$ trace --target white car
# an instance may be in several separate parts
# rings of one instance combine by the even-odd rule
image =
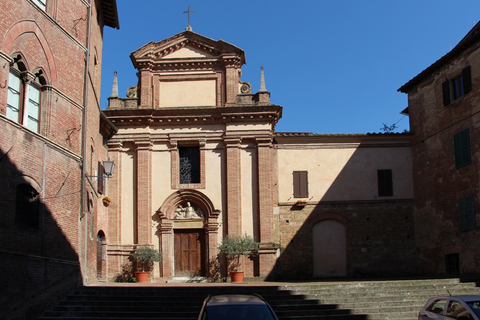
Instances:
[[[456,296],[447,296],[430,298],[418,315],[418,320],[429,320],[433,319],[438,320],[449,320],[453,319],[460,320],[480,320],[480,295],[458,295]]]

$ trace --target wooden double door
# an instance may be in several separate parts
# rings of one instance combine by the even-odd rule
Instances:
[[[204,267],[205,257],[205,231],[202,229],[180,229],[174,231],[175,264],[175,276],[204,276],[205,274]]]

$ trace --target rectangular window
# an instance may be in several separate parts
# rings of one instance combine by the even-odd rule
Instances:
[[[392,171],[391,169],[387,169],[385,170],[377,170],[378,188],[378,195],[381,197],[393,196],[393,186]]]
[[[200,147],[179,147],[179,170],[180,184],[185,184],[200,183]]]
[[[20,78],[12,72],[10,71],[9,77],[8,92],[7,104],[6,117],[16,122],[20,121],[19,114],[20,116],[21,97],[21,93],[22,83]]]
[[[9,76],[6,116],[12,120],[23,125],[34,132],[39,132],[40,109],[41,99],[40,83],[34,82],[26,84],[18,74],[11,70]],[[24,101],[25,97],[27,101]]]
[[[25,125],[32,131],[38,132],[39,126],[39,121],[40,99],[40,90],[34,85],[30,84],[28,88],[28,103],[27,107],[25,111],[26,117],[26,121]]]
[[[448,105],[453,101],[465,95],[472,90],[472,81],[471,70],[470,66],[465,67],[460,74],[451,79],[447,79],[442,83],[443,99],[444,106]]]
[[[293,174],[293,188],[294,198],[308,198],[308,171],[294,171]]]
[[[46,1],[48,0],[32,0],[33,2],[34,3],[44,11],[46,10]]]
[[[476,228],[475,205],[475,200],[474,195],[469,195],[459,199],[458,205],[459,207],[459,227],[460,231],[465,231],[472,230]]]
[[[457,169],[465,166],[471,164],[471,154],[470,145],[469,130],[467,129],[454,135],[454,141],[455,165]]]

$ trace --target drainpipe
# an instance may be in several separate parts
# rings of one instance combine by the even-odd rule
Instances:
[[[84,89],[83,105],[84,104],[82,124],[82,160],[81,189],[81,210],[80,221],[84,220],[84,261],[83,284],[86,285],[88,280],[87,271],[87,263],[88,259],[87,252],[88,244],[87,246],[88,236],[88,217],[86,217],[87,212],[85,207],[86,197],[86,163],[87,141],[87,110],[88,98],[89,76],[90,43],[91,33],[91,21],[93,0],[90,0],[87,24],[87,48],[85,60]]]

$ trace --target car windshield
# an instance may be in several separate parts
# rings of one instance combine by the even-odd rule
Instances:
[[[467,304],[473,311],[477,317],[480,317],[480,301],[469,301],[471,302],[467,302]]]
[[[225,306],[210,306],[206,308],[206,316],[202,319],[209,320],[220,320],[224,319],[235,320],[275,320],[269,308],[265,305],[227,305]]]

